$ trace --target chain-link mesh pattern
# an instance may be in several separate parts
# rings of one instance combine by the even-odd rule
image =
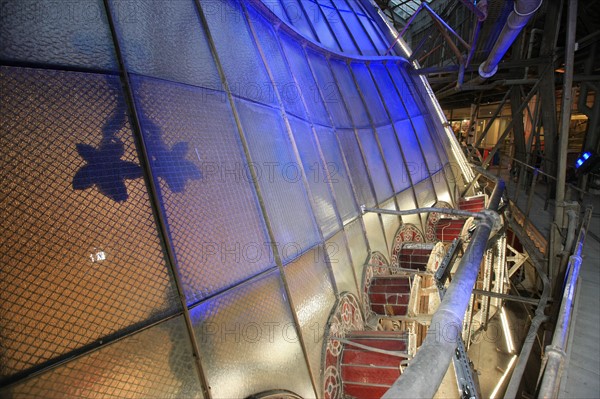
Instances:
[[[0,145],[3,154],[0,164],[1,195],[0,199],[1,219],[0,259],[2,266],[0,285],[0,336],[2,376],[8,376],[67,353],[101,338],[175,309],[176,295],[164,259],[141,172],[136,171],[138,161],[117,78],[87,74],[44,71],[3,67],[0,71],[0,107],[2,114]]]
[[[191,315],[201,352],[201,357],[213,397],[218,398],[241,398],[276,387],[292,391],[303,397],[314,397],[314,393],[284,289],[281,284],[279,272],[273,271],[234,288],[199,305],[191,310]]]
[[[132,398],[174,398],[199,399],[203,397],[188,335],[182,316],[131,336],[32,378],[0,392],[0,396],[24,399],[33,398],[47,399],[78,398],[113,398],[117,399]]]
[[[274,264],[265,228],[236,130],[232,115],[223,93],[200,88],[186,87],[148,78],[134,77],[134,88],[144,135],[153,171],[158,183],[178,266],[187,300],[190,304],[259,273]]]

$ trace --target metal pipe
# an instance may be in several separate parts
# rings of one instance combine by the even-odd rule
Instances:
[[[546,348],[546,366],[543,372],[542,380],[539,391],[538,398],[549,398],[557,396],[565,359],[566,355],[564,351],[570,328],[570,323],[573,307],[573,301],[578,280],[582,259],[581,255],[588,225],[591,217],[591,209],[588,208],[578,236],[575,252],[569,259],[569,274],[564,291],[559,314],[551,345]]]
[[[487,59],[479,66],[479,75],[483,78],[488,78],[492,76],[497,72],[498,64],[512,44],[523,28],[528,22],[531,17],[539,8],[544,0],[517,0],[514,4],[514,8],[509,15],[506,22]]]
[[[440,385],[456,349],[458,340],[462,339],[461,335],[463,320],[480,267],[481,260],[486,249],[489,237],[497,217],[495,212],[498,208],[505,186],[503,180],[498,180],[490,199],[487,210],[482,213],[488,217],[483,217],[477,225],[470,242],[460,262],[456,275],[448,288],[438,309],[433,316],[428,333],[422,345],[404,372],[381,398],[399,398],[433,397]]]
[[[438,208],[434,207],[418,208],[406,210],[392,210],[380,208],[370,208],[363,205],[360,207],[362,213],[373,213],[395,215],[399,216],[412,215],[422,213],[427,213],[436,212],[442,214],[457,216],[468,218],[468,217],[481,218],[486,217],[480,212],[472,212],[458,209],[448,208]]]

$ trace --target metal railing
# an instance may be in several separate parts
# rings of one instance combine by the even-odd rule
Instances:
[[[579,271],[581,266],[582,260],[581,256],[589,222],[591,218],[592,208],[587,208],[573,252],[569,259],[561,305],[551,345],[547,346],[543,361],[546,367],[542,367],[541,376],[541,382],[538,397],[543,398],[557,397],[560,385],[566,353],[566,346],[568,337],[572,327],[571,323],[572,319],[573,303],[574,297],[578,284]]]
[[[472,291],[476,281],[492,230],[499,221],[497,211],[500,206],[505,185],[502,180],[497,178],[486,210],[477,213],[478,223],[471,237],[470,243],[461,259],[456,273],[431,321],[431,326],[421,347],[404,372],[394,383],[382,398],[400,398],[433,397],[441,383],[457,347],[458,340],[462,339],[461,335],[464,315],[469,303]],[[430,208],[405,211],[384,211],[387,213],[437,211],[450,214],[453,210]],[[367,208],[363,208],[363,212],[380,212],[385,210]]]

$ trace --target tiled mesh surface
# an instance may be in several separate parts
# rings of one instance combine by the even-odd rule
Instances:
[[[337,141],[335,132],[330,128],[322,126],[315,126],[315,128],[329,175],[330,183],[332,187],[339,214],[344,223],[358,215],[358,211],[347,170],[339,145]]]
[[[362,151],[365,156],[367,164],[376,194],[377,201],[379,204],[392,196],[392,189],[390,181],[374,131],[370,128],[366,128],[364,129],[357,129],[358,137],[362,146]]]
[[[191,310],[193,324],[201,352],[201,357],[213,397],[218,398],[244,398],[251,394],[273,389],[276,381],[278,389],[287,389],[303,397],[311,397],[315,396],[286,295],[281,283],[279,272],[275,271],[254,279],[206,301]]]
[[[326,109],[323,105],[323,101],[317,89],[317,85],[315,81],[303,50],[295,41],[285,34],[281,34],[280,38],[283,49],[289,65],[295,78],[296,82],[302,93],[310,117],[312,122],[330,127],[331,123]]]
[[[49,2],[44,0],[0,0],[0,58],[11,60],[68,66],[89,67],[117,70],[117,63],[112,40],[102,0]]]
[[[364,98],[365,103],[368,105],[368,111],[375,126],[386,125],[390,123],[389,118],[381,100],[381,98],[374,83],[368,68],[364,63],[352,63],[351,67],[359,88]]]
[[[346,63],[339,60],[331,60],[330,64],[334,75],[335,75],[339,89],[348,109],[354,126],[359,127],[367,127],[371,125],[364,104],[356,87],[354,80]],[[336,127],[345,127],[337,125]]]
[[[414,192],[412,187],[399,193],[396,197],[399,208],[401,210],[415,209],[417,206],[415,202]],[[408,223],[413,224],[421,228],[421,224],[422,222],[420,216],[417,214],[413,215],[405,215],[401,217],[404,224]]]
[[[138,333],[50,370],[34,378],[29,379],[15,385],[9,389],[0,390],[0,396],[10,398],[38,398],[42,399],[83,398],[157,398],[203,398],[202,392],[188,334],[181,316]]]
[[[289,288],[307,352],[312,373],[315,379],[315,385],[321,388],[323,375],[322,362],[323,336],[326,330],[327,319],[335,303],[335,294],[327,265],[325,261],[325,253],[326,249],[322,246],[317,246],[284,268]]]
[[[340,11],[341,16],[359,47],[360,53],[364,55],[373,55],[377,53],[373,46],[359,20],[352,10],[348,3],[344,0],[334,0],[335,4]]]
[[[346,160],[351,180],[352,180],[357,201],[359,206],[362,205],[373,206],[376,202],[370,183],[366,168],[354,131],[350,129],[338,129],[337,132],[341,148]]]
[[[354,295],[358,295],[357,286],[357,280],[354,275],[354,270],[344,233],[342,230],[326,241],[325,247],[333,273],[338,293],[346,291],[353,293]]]
[[[399,146],[397,137],[392,126],[390,125],[377,127],[377,131],[384,156],[384,159],[389,171],[394,192],[397,193],[405,189],[410,187],[411,182],[406,169],[402,153]]]
[[[175,310],[178,302],[162,252],[141,171],[137,176],[120,174],[125,170],[134,170],[138,161],[117,78],[87,74],[46,71],[3,67],[0,72],[2,122],[0,144],[3,153],[0,170],[2,189],[0,200],[2,237],[0,243],[2,277],[0,281],[1,323],[0,327],[2,375],[8,376],[70,352],[109,335]]]
[[[144,0],[128,1],[110,0],[111,10],[119,37],[122,52],[128,69],[132,72],[205,87],[220,88],[220,80],[204,32],[201,27],[193,0],[179,0],[164,2],[157,0]]]
[[[307,2],[305,1],[301,3],[306,11],[309,21],[317,35],[319,42],[327,48],[335,51],[339,51],[339,46],[332,32],[334,26],[330,27],[323,11],[317,2]]]
[[[413,185],[429,176],[429,172],[421,150],[420,144],[415,135],[414,129],[409,119],[407,119],[394,123],[395,130],[403,152],[405,156],[407,171],[411,178]]]
[[[367,239],[368,239],[370,248],[373,252],[377,251],[380,252],[386,256],[386,258],[389,258],[389,255],[380,219],[379,214],[375,213],[366,213],[363,217]]]
[[[344,23],[339,11],[331,1],[332,0],[320,0],[319,3],[324,15],[334,32],[338,42],[342,49],[342,51],[354,54],[358,54],[356,45],[354,42],[352,37]]]
[[[306,179],[311,191],[313,211],[322,233],[325,238],[330,237],[333,233],[341,228],[341,225],[336,214],[335,205],[329,186],[332,179],[338,178],[335,174],[335,167],[330,166],[331,170],[322,163],[310,125],[306,122],[295,118],[289,118],[290,123],[296,144],[301,160]]]
[[[423,151],[427,156],[425,160],[430,174],[439,171],[442,165],[438,156],[437,149],[432,140],[429,127],[426,123],[423,115],[412,118],[413,124]]]
[[[248,4],[246,7],[250,16],[250,22],[256,32],[257,38],[264,54],[268,54],[268,63],[277,89],[286,112],[290,113],[301,118],[306,119],[306,112],[302,100],[301,94],[302,88],[297,84],[292,75],[279,43],[279,40],[270,24]]]
[[[264,65],[250,32],[239,2],[235,0],[224,0],[220,1],[211,1],[199,2],[202,7],[224,71],[231,92],[238,96],[262,103],[271,104],[276,104],[276,98],[274,94],[274,89],[265,69]]]
[[[292,151],[287,131],[283,124],[278,112],[274,109],[240,100],[236,103],[253,163],[252,167],[256,170],[258,182],[276,242],[282,248],[289,248],[281,254],[285,258],[296,252],[301,252],[315,245],[319,239],[317,227],[302,179],[302,168]]]
[[[321,93],[323,101],[323,105],[328,109],[333,121],[334,127],[351,127],[352,124],[347,112],[345,103],[346,99],[341,97],[343,96],[338,89],[338,85],[332,74],[327,61],[324,56],[318,54],[308,49],[307,54],[316,76],[318,89]]]
[[[148,78],[134,77],[134,89],[146,144],[154,174],[157,178],[169,230],[188,303],[193,303],[260,272],[274,264],[266,230],[256,198],[230,108],[224,100],[224,93],[170,83]]]
[[[381,95],[386,106],[392,121],[396,121],[408,118],[406,111],[387,69],[382,63],[374,62],[369,65],[369,67],[373,75],[374,81],[381,93]]]
[[[351,255],[353,266],[359,289],[360,291],[363,269],[363,267],[367,259],[368,253],[368,246],[361,222],[361,219],[357,219],[344,227],[346,238]]]

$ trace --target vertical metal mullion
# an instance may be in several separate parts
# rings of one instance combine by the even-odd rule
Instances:
[[[348,68],[353,79],[357,91],[366,110],[370,125],[374,135],[376,142],[384,167],[392,193],[392,198],[397,210],[400,208],[396,197],[392,179],[385,157],[373,118],[367,106],[367,103],[355,74],[352,69],[351,64],[349,64]],[[385,237],[385,225],[383,222],[383,214],[379,215],[384,233]],[[390,256],[393,248],[393,243],[388,244],[388,249]],[[402,224],[402,218],[398,217],[400,224]],[[369,70],[368,65],[364,64],[368,72]],[[387,245],[387,236],[385,240]]]
[[[284,272],[283,263],[278,249],[270,219],[267,212],[264,199],[259,185],[259,181],[254,168],[250,168],[251,176],[270,241],[275,260],[280,276],[280,280],[283,285],[289,304],[290,311],[294,322],[294,326],[299,339],[300,345],[313,387],[313,391],[317,394],[317,392],[309,363],[309,357],[293,302],[293,298]],[[246,160],[252,165],[252,159],[249,147],[242,125],[232,92],[229,87],[228,81],[222,64],[205,15],[199,0],[194,0],[195,5],[206,35],[208,43],[229,102],[243,149]]]
[[[428,133],[434,145],[435,151],[437,152],[438,158],[440,161],[441,170],[449,193],[451,193],[450,187],[446,173],[445,166],[441,164],[441,159],[439,146],[437,145],[433,135],[434,134]],[[431,117],[429,123],[427,119],[424,114],[423,116],[425,121],[429,128],[431,128],[433,123],[432,122],[432,115],[431,111],[427,105],[427,102],[424,100],[423,95],[421,90],[415,90],[418,97],[427,109],[427,115]],[[433,130],[437,131],[437,126],[433,125]],[[415,88],[417,88],[417,82],[414,83]],[[411,80],[415,81],[415,79],[411,76]],[[450,159],[448,155],[446,153],[446,158]],[[436,136],[440,136],[437,134],[436,132]]]
[[[409,170],[404,151],[401,144],[399,136],[394,123],[392,123],[396,137],[405,165],[406,172],[411,185],[410,190],[411,190],[416,209],[419,205],[415,190],[415,185]],[[410,121],[410,117],[408,116],[408,112],[404,103],[402,99],[399,91],[395,84],[392,76],[388,69],[387,65],[384,65],[386,71],[401,101],[400,101],[405,111],[408,120]],[[421,227],[421,231],[425,233],[425,226],[422,219],[421,215],[419,213],[419,219]],[[413,129],[414,132],[414,126]]]
[[[435,192],[435,187],[434,187],[426,157],[421,144],[421,141],[416,131],[412,120],[414,118],[409,115],[408,110],[403,99],[402,98],[398,89],[392,79],[395,88],[405,109],[407,115],[418,143],[425,165],[427,169],[427,178],[430,182],[437,202],[437,195]],[[408,84],[408,83],[401,72],[400,75],[404,81]],[[407,85],[408,89],[412,96],[413,92]],[[417,201],[417,206],[421,206],[420,205]]]
[[[369,40],[373,46],[374,51],[375,49],[376,54],[379,54],[379,50],[378,52],[377,47],[368,32],[365,28],[359,16],[354,9],[349,3],[347,0],[344,0],[348,6],[350,11],[354,14],[363,30],[365,34],[365,35]]]
[[[382,92],[374,77],[370,68],[368,68],[370,74],[377,90],[380,98],[388,116],[390,120],[391,124],[395,137],[396,142],[398,145],[399,149],[404,165],[405,170],[407,173],[407,175],[412,189],[414,186],[411,175],[410,175],[404,151],[401,144],[399,139],[397,130],[395,126],[394,120],[390,111],[383,97]],[[393,81],[387,70],[387,66],[382,63],[382,66],[390,78],[393,84]],[[416,207],[419,206],[413,188],[413,195]],[[400,208],[398,202],[398,210]],[[400,193],[400,192],[394,194],[396,195]]]
[[[357,190],[349,172],[348,162],[345,155],[337,133],[337,129],[333,120],[333,118],[327,107],[323,105],[331,123],[331,128],[333,129],[335,138],[346,169],[347,175],[349,178],[350,185],[353,191],[355,204],[359,205],[358,200]],[[322,104],[325,104],[325,100],[321,89],[319,86],[315,71],[308,58],[308,55],[303,48],[303,53],[307,61],[308,66],[316,86],[316,91],[319,95],[320,100]],[[357,219],[360,223],[367,247],[367,251],[371,252],[370,244],[366,234],[366,227],[363,218],[359,215]],[[362,280],[362,276],[356,276],[356,269],[352,266],[358,288],[359,295],[361,295],[362,289],[358,282]],[[375,199],[376,198],[374,192],[372,193]],[[335,76],[332,70],[332,76]],[[349,250],[349,243],[347,243],[348,248]]]
[[[316,7],[319,9],[320,13],[322,16],[327,27],[338,46],[339,50],[343,52],[343,48],[335,33],[330,24],[325,14],[325,13],[321,7],[321,3],[315,2]]]
[[[334,0],[331,0],[331,3],[336,11],[343,25],[352,41],[352,42],[360,55],[362,55],[362,52],[357,42],[347,24],[342,16],[341,12],[336,5]],[[340,48],[344,51],[341,47]]]
[[[189,337],[197,372],[203,392],[204,398],[211,399],[210,389],[201,363],[199,346],[196,339],[183,285],[176,267],[176,257],[173,244],[169,235],[166,219],[160,205],[160,195],[155,183],[154,177],[150,162],[138,112],[135,103],[135,99],[129,76],[121,48],[118,34],[113,18],[109,0],[103,0],[105,10],[120,71],[120,77],[125,93],[125,98],[131,119],[135,142],[144,175],[144,179],[149,192],[149,199],[157,226],[160,240],[167,259],[167,265],[173,277],[183,311],[183,316]]]
[[[261,44],[258,39],[258,35],[250,19],[246,5],[241,3],[248,25],[256,46],[266,70],[273,88],[279,107],[280,113],[285,125],[286,131],[291,144],[296,161],[304,170],[302,160],[294,138],[290,122],[284,107],[284,104],[278,89],[277,90],[275,79]],[[325,241],[321,226],[320,227],[315,215],[316,206],[312,192],[305,173],[302,173],[302,181],[307,194],[308,200],[313,211],[313,220],[318,231],[320,243],[316,246],[324,245]],[[294,315],[294,320],[297,325],[297,332],[303,346],[306,346],[301,330],[299,320],[297,319],[296,310],[293,304],[293,298],[289,289],[285,273],[285,269],[282,264],[281,272],[284,283],[289,298],[291,310]],[[315,394],[319,397],[320,390],[317,388],[316,371],[312,369],[311,363],[306,349],[305,355],[305,359]],[[329,276],[332,283],[335,297],[339,297],[337,286],[330,262],[326,263]],[[336,216],[339,222],[339,216],[336,210]]]

